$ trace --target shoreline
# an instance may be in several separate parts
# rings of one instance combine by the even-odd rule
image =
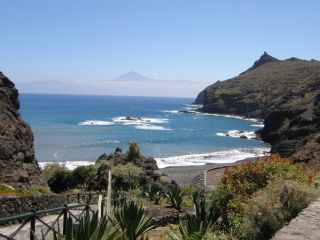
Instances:
[[[170,166],[165,168],[159,169],[159,171],[167,175],[170,179],[175,181],[180,185],[193,185],[195,178],[199,177],[199,175],[203,174],[203,172],[212,168],[219,167],[223,168],[227,167],[241,163],[251,161],[253,161],[262,157],[252,157],[244,159],[231,163],[209,163],[202,165],[179,166]]]

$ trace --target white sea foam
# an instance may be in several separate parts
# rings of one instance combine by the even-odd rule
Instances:
[[[87,121],[83,121],[78,124],[79,125],[86,125],[101,126],[113,125],[114,123],[109,121],[97,120],[85,120]]]
[[[216,133],[217,136],[226,136],[226,133]]]
[[[223,114],[209,113],[204,113],[196,111],[194,112],[198,115],[208,115],[220,117],[233,118],[244,120],[255,122],[257,123],[261,121],[261,120],[253,118],[248,118],[236,115]]]
[[[241,116],[229,114],[225,114],[209,113],[202,112],[198,111],[198,109],[203,107],[203,105],[192,104],[188,104],[185,106],[187,113],[191,113],[199,115],[208,116],[216,116],[220,117],[235,118],[250,121],[260,123],[261,120],[260,120],[253,118],[248,118]]]
[[[162,112],[176,114],[181,112],[178,110],[162,110],[164,111],[160,111]]]
[[[68,161],[64,162],[39,162],[39,166],[43,169],[47,164],[57,163],[65,165],[69,170],[73,170],[77,167],[80,166],[85,166],[89,165],[94,164],[94,162],[84,161]]]
[[[253,127],[263,128],[264,126],[264,124],[260,123],[262,124],[255,124],[249,125]]]
[[[252,139],[256,139],[256,135],[254,131],[246,131],[234,130],[231,130],[227,131],[227,133],[216,133],[217,136],[226,136],[236,138],[243,138]]]
[[[147,130],[165,131],[169,131],[173,129],[163,127],[161,126],[152,125],[146,124],[141,124],[143,125],[139,125],[135,126],[136,129]]]
[[[114,123],[120,123],[126,125],[137,125],[153,123],[158,124],[165,124],[169,122],[169,119],[163,118],[145,118],[135,117],[131,117],[119,116],[121,117],[116,117],[112,119]]]
[[[238,149],[222,151],[218,151],[210,153],[184,155],[171,157],[161,158],[154,158],[157,162],[159,168],[163,168],[171,166],[182,166],[203,165],[209,163],[231,163],[248,158],[255,157],[259,157],[267,155],[270,150],[269,148],[255,148],[253,149]]]

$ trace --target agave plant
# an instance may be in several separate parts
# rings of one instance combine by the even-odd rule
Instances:
[[[180,234],[178,236],[176,233],[172,232],[170,235],[172,239],[177,240],[201,240],[206,232],[203,231],[203,223],[198,221],[197,217],[194,215],[187,214],[185,220],[180,220],[179,226],[179,230]]]
[[[151,218],[147,217],[142,206],[138,206],[135,202],[130,201],[123,204],[123,206],[115,210],[114,217],[110,219],[121,234],[123,239],[127,240],[131,240],[142,239],[143,235],[154,227],[151,223]]]
[[[185,219],[183,220],[180,219],[179,230],[180,234],[178,235],[174,233],[171,234],[171,238],[175,240],[201,240],[215,221],[218,219],[219,215],[215,211],[213,204],[208,208],[204,195],[197,191],[193,193],[192,197],[193,205],[194,203],[195,214],[187,214]]]
[[[153,185],[149,188],[151,189],[146,190],[145,193],[146,197],[148,197],[150,201],[154,201],[154,203],[158,205],[161,199],[161,190],[154,185]]]
[[[120,239],[120,234],[113,227],[108,225],[108,220],[106,216],[100,220],[99,221],[99,217],[98,212],[95,212],[90,218],[89,214],[85,215],[81,220],[78,228],[74,236],[72,231],[68,231],[66,236],[66,240],[113,240]],[[68,223],[69,227],[66,229],[72,229],[72,220],[70,217]]]
[[[175,185],[169,185],[167,189],[165,191],[166,196],[167,196],[170,201],[172,206],[180,212],[181,208],[182,208],[183,200],[183,195],[181,190],[179,186]]]
[[[217,212],[213,204],[209,206],[207,206],[206,200],[204,194],[200,193],[199,191],[195,191],[192,196],[192,199],[195,211],[195,215],[199,222],[202,222],[204,230],[206,231],[209,226],[216,222],[220,215],[218,211]]]
[[[66,235],[61,234],[60,228],[58,223],[58,229],[53,232],[53,239],[56,240],[118,240],[122,239],[120,233],[113,227],[108,225],[108,219],[105,217],[99,220],[98,212],[94,212],[91,217],[90,214],[87,214],[81,218],[81,219],[78,227],[76,231],[73,226],[73,222],[71,217],[68,218],[67,222]],[[42,231],[42,240],[46,239]],[[38,239],[33,232],[34,239]]]

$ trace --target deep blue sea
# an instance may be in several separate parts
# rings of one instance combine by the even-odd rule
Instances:
[[[122,147],[125,152],[128,147],[128,142],[133,141],[138,143],[144,156],[156,157],[159,167],[187,165],[196,165],[208,163],[231,162],[254,156],[265,154],[269,149],[269,145],[257,140],[240,138],[239,135],[246,135],[250,138],[254,136],[253,132],[263,125],[257,121],[231,117],[197,113],[193,111],[195,107],[191,105],[193,99],[136,97],[108,96],[47,95],[46,95],[20,94],[22,116],[30,125],[34,133],[35,141],[36,156],[39,162],[65,162],[71,168],[77,165],[95,161],[99,155],[105,152],[109,153],[113,152],[117,146]],[[192,113],[183,113],[179,110],[186,110]],[[245,131],[241,134],[237,131]]]

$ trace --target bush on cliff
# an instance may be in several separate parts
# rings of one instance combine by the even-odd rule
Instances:
[[[136,166],[132,163],[127,163],[127,164],[115,166],[112,170],[115,186],[117,188],[129,189],[129,188],[133,189],[138,187],[139,185],[139,180],[142,176],[143,172],[142,168]]]
[[[236,232],[240,239],[260,239],[258,240],[270,239],[274,233],[282,227],[293,218],[303,209],[308,206],[308,204],[317,198],[319,194],[314,188],[309,185],[291,181],[281,181],[277,180],[268,184],[267,187],[253,194],[253,198],[249,201],[242,214],[242,219],[239,219],[236,215],[232,220],[241,224],[233,224],[234,228],[234,232]]]
[[[44,180],[49,181],[56,173],[57,172],[66,172],[68,171],[67,167],[63,164],[57,163],[49,163],[45,165],[42,171],[42,175],[44,179]]]
[[[51,190],[56,193],[60,193],[68,190],[72,187],[71,172],[67,170],[68,171],[60,170],[59,170],[54,173],[54,175],[48,180],[48,184]]]
[[[278,181],[289,181],[292,186],[296,186],[294,183],[313,188],[312,179],[314,174],[303,168],[293,164],[286,159],[282,158],[278,155],[273,155],[265,159],[263,159],[252,162],[240,164],[226,169],[223,177],[220,183],[212,194],[212,201],[216,211],[221,215],[223,228],[233,234],[239,237],[240,228],[248,218],[248,209],[251,203],[253,205],[252,198],[256,192],[272,189],[276,185],[270,185],[270,187],[266,188],[271,182]],[[278,186],[274,191],[274,199],[280,198],[282,188]],[[308,196],[305,196],[304,201],[308,201]],[[288,220],[291,217],[287,217],[284,221]],[[302,207],[296,207],[300,211]],[[281,211],[285,211],[285,210],[280,207]],[[300,197],[303,198],[303,193]],[[259,227],[263,228],[263,226],[257,226]],[[289,197],[295,197],[293,195]],[[274,224],[278,226],[282,225]],[[289,215],[293,216],[294,214]]]
[[[138,145],[136,144],[138,143],[133,142],[129,142],[129,147],[126,158],[127,158],[127,161],[134,161],[134,160],[139,158],[140,156],[140,150]]]
[[[83,166],[79,166],[72,171],[71,176],[72,183],[72,187],[79,187],[86,186],[88,182],[89,182],[96,176],[98,169],[98,164],[89,164],[91,165]]]

